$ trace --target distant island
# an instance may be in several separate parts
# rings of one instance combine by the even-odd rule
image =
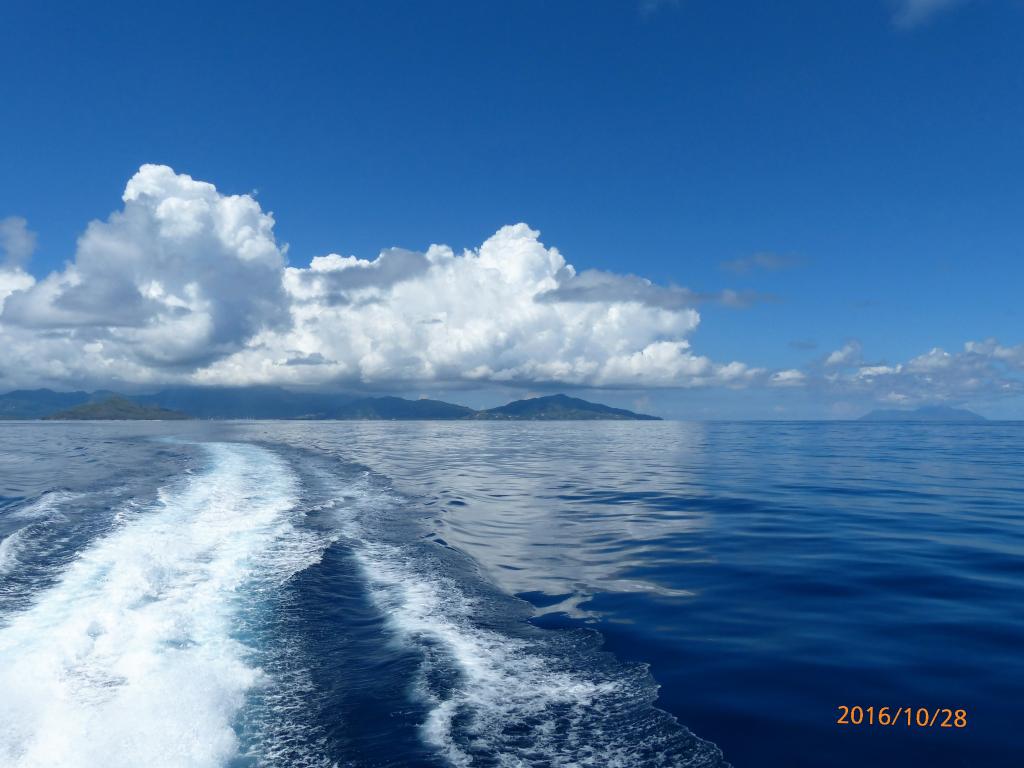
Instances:
[[[474,418],[492,420],[661,420],[657,417],[594,403],[561,394],[515,401],[506,405],[475,413]]]
[[[394,396],[364,397],[317,393],[303,393],[272,387],[221,388],[180,387],[146,395],[130,396],[108,391],[88,392],[56,392],[47,389],[15,391],[0,395],[0,419],[94,420],[267,419],[309,420],[475,420],[490,421],[513,420],[661,420],[655,417],[559,394],[515,401],[495,408],[480,410],[432,399],[412,400]]]
[[[985,417],[968,410],[942,406],[925,406],[912,410],[904,410],[892,409],[875,410],[861,417],[858,421],[886,422],[986,422]]]
[[[44,416],[44,420],[184,420],[192,417],[179,412],[155,406],[142,405],[122,397],[115,396],[99,402],[90,402]]]

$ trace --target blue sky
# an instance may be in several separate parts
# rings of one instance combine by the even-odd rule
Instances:
[[[957,353],[966,342],[995,338],[1008,349],[1024,342],[1021,287],[1024,283],[1024,141],[1024,4],[1007,0],[840,0],[775,3],[685,0],[679,2],[209,3],[5,3],[0,48],[0,216],[24,217],[38,244],[26,269],[38,280],[73,258],[85,224],[119,209],[126,182],[145,163],[164,164],[229,193],[250,193],[275,219],[274,234],[294,267],[331,252],[373,260],[382,248],[477,247],[504,225],[525,221],[577,268],[632,274],[699,293],[751,292],[751,306],[699,305],[700,325],[685,334],[695,353],[768,370],[807,369],[855,338],[864,365],[897,365],[938,347]],[[756,401],[758,413],[783,403],[803,414],[824,414],[835,397],[762,388],[752,397],[729,389],[676,392],[657,385],[653,400],[672,413],[680,400],[743,415],[734,403]],[[995,398],[989,410],[1016,416],[1020,399]],[[961,392],[956,402],[982,402]]]

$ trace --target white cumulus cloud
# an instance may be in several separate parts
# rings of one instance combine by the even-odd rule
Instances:
[[[122,209],[88,226],[69,265],[36,281],[19,266],[5,266],[0,274],[0,382],[7,384],[149,383],[383,385],[441,382],[563,383],[583,386],[674,387],[748,383],[765,373],[736,361],[722,365],[692,351],[689,338],[701,320],[692,304],[699,297],[683,289],[659,287],[635,276],[576,272],[557,249],[543,244],[538,232],[523,224],[502,227],[478,248],[457,253],[447,246],[435,244],[422,253],[390,248],[371,260],[333,254],[313,258],[307,267],[286,267],[285,248],[274,239],[274,220],[251,195],[223,195],[213,186],[163,166],[145,165],[127,182]]]
[[[629,276],[603,284],[614,289],[599,295],[557,297],[559,287],[574,280],[575,270],[555,248],[547,248],[526,224],[504,226],[477,249],[456,253],[448,246],[434,245],[422,254],[391,249],[371,262],[334,254],[313,259],[308,268],[287,268],[283,279],[292,301],[293,325],[288,331],[264,333],[251,348],[220,361],[200,373],[200,380],[211,383],[237,383],[247,381],[357,381],[363,383],[406,381],[494,381],[512,383],[554,382],[589,386],[692,386],[715,380],[736,379],[737,372],[693,353],[686,338],[700,321],[697,310],[665,298],[647,283],[638,295]],[[300,365],[303,360],[314,360],[315,368]],[[283,360],[294,364],[286,371]]]
[[[35,282],[34,278],[22,269],[18,268],[5,268],[0,265],[0,310],[1,312],[8,296],[17,291],[23,291],[31,287]]]
[[[78,344],[89,359],[88,349],[96,350],[107,364],[101,368],[187,370],[239,349],[259,330],[288,320],[280,276],[285,260],[272,235],[273,221],[249,195],[220,195],[214,186],[175,173],[165,166],[146,165],[128,182],[123,197],[124,207],[104,221],[93,221],[79,240],[75,258],[66,268],[7,298],[0,321],[13,340],[45,339],[44,348],[74,371],[83,367],[63,347]],[[153,370],[145,378],[160,378]]]

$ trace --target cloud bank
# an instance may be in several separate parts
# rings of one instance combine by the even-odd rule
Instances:
[[[817,379],[833,393],[845,396],[860,395],[879,402],[909,406],[933,403],[959,403],[973,401],[989,401],[1024,394],[1024,345],[1002,346],[994,338],[982,341],[968,341],[960,352],[949,352],[938,347],[904,362],[890,363],[882,362],[866,363],[861,359],[861,344],[853,340],[830,354],[825,361],[826,372]]]
[[[372,261],[334,254],[313,258],[307,267],[286,266],[286,249],[274,239],[274,219],[249,195],[224,195],[212,185],[157,165],[145,165],[126,184],[122,209],[87,227],[68,266],[37,281],[23,267],[32,247],[24,220],[4,220],[0,238],[8,254],[0,270],[0,386],[148,383],[356,385],[490,382],[619,387],[687,387],[717,383],[739,385],[763,374],[739,362],[717,363],[692,351],[688,338],[701,322],[694,304],[701,299],[743,304],[740,294],[697,295],[681,288],[663,288],[635,276],[577,270],[524,223],[503,227],[478,248],[457,253],[445,245],[433,245],[423,253],[389,248]]]
[[[798,260],[793,257],[766,252],[761,252],[744,257],[723,261],[720,266],[724,269],[740,275],[747,274],[758,270],[771,271],[777,271],[796,266]]]
[[[935,349],[903,362],[869,361],[860,341],[852,340],[800,368],[770,370],[738,362],[719,362],[693,351],[690,339],[702,320],[696,307],[704,301],[739,307],[766,297],[733,292],[699,293],[677,286],[661,286],[639,276],[596,270],[577,270],[524,223],[502,227],[478,247],[458,252],[445,245],[431,245],[424,253],[391,247],[372,260],[327,253],[302,266],[288,266],[287,249],[274,238],[274,219],[251,195],[230,195],[164,166],[145,165],[126,183],[120,210],[87,226],[65,268],[37,279],[26,269],[36,241],[23,218],[0,219],[0,391],[20,387],[154,387],[171,384],[234,385],[265,384],[377,390],[490,385],[621,388],[761,387],[792,395],[908,405],[932,402],[974,402],[1024,395],[1024,346],[1005,346],[994,340],[968,342],[959,353]],[[760,257],[743,262],[738,270],[779,268],[781,261]]]

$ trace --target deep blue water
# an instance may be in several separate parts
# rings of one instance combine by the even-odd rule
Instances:
[[[690,423],[0,423],[0,766],[717,766],[797,768],[801,766],[1010,766],[1022,764],[1024,736],[1024,424]],[[965,729],[836,725],[838,705],[965,709]]]

